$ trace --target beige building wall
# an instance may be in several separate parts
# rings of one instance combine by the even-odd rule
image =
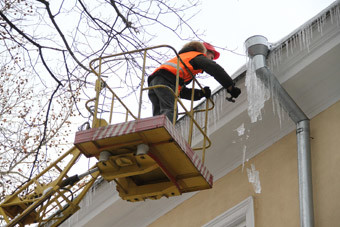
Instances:
[[[214,183],[213,189],[203,191],[196,194],[154,222],[149,227],[169,226],[180,227],[195,227],[203,225],[244,200],[251,195],[254,199],[255,227],[262,227],[272,226],[279,227],[296,227],[300,225],[299,216],[299,209],[297,163],[297,148],[295,130],[246,163],[242,172],[242,165]],[[311,132],[312,164],[315,222],[316,227],[334,227],[339,226],[340,220],[340,101],[335,104],[311,120]],[[262,190],[260,194],[255,193],[252,186],[248,181],[247,170],[252,163],[259,172]]]

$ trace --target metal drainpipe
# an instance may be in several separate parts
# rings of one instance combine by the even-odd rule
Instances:
[[[267,39],[262,36],[252,36],[245,41],[245,45],[247,50],[248,55],[253,61],[257,77],[264,81],[271,80],[271,84],[277,91],[277,97],[281,106],[287,111],[291,119],[295,122],[296,126],[297,141],[298,163],[299,190],[300,210],[300,227],[314,227],[313,197],[312,186],[311,161],[310,134],[310,128],[309,119],[281,85],[277,79],[266,65],[266,60],[269,50],[269,45]]]

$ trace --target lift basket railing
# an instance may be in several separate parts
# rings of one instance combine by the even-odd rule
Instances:
[[[198,109],[194,108],[194,92],[191,93],[190,109],[186,107],[179,97],[179,83],[180,61],[192,76],[192,89],[194,90],[195,86],[203,89],[202,85],[196,79],[179,56],[174,48],[168,45],[160,45],[153,47],[135,50],[102,57],[94,59],[89,64],[92,71],[97,77],[95,88],[96,93],[96,97],[87,101],[86,107],[93,117],[92,127],[98,127],[104,124],[111,124],[113,117],[113,109],[116,104],[114,103],[118,102],[125,113],[125,122],[132,118],[132,119],[136,120],[141,118],[141,114],[143,99],[143,92],[151,89],[162,88],[168,89],[173,95],[175,99],[174,108],[174,117],[172,122],[175,126],[177,117],[178,104],[183,110],[183,112],[178,113],[178,115],[188,116],[189,120],[189,126],[187,142],[191,147],[193,135],[193,127],[195,126],[198,130],[198,136],[200,133],[203,138],[201,146],[193,148],[193,150],[202,150],[202,161],[204,161],[205,155],[205,150],[211,146],[211,141],[207,135],[208,112],[214,108],[214,102],[210,98],[206,100],[206,104],[204,109]],[[139,92],[140,92],[139,96],[138,111],[135,115],[110,87],[104,79],[102,75],[102,68],[105,63],[118,56],[128,56],[136,53],[143,53],[143,62],[142,73]],[[145,78],[147,51],[158,49],[160,48],[168,48],[172,50],[178,58],[177,64],[176,83],[176,88],[174,92],[170,87],[163,85],[150,86],[150,87],[145,86]],[[112,100],[108,111],[109,115],[108,119],[101,119],[98,114],[104,110],[99,110],[100,96],[102,89],[107,89],[111,95],[110,97],[106,92],[106,97]],[[195,118],[199,112],[204,114],[204,122],[201,127]],[[95,101],[94,108],[90,108],[88,104]]]

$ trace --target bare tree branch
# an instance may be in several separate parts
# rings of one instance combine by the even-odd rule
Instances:
[[[39,2],[43,3],[46,7],[46,9],[48,13],[50,19],[55,28],[62,39],[68,51],[73,58],[81,67],[87,71],[91,71],[81,63],[75,56],[73,52],[69,46],[67,41],[66,40],[64,35],[61,31],[55,20],[54,21],[54,16],[52,14],[50,7],[49,2],[48,2],[44,0],[36,0]]]
[[[0,10],[0,15],[10,26],[12,28],[16,31],[26,39],[34,45],[39,49],[39,54],[44,65],[46,69],[50,74],[55,81],[59,84],[61,85],[61,83],[55,76],[48,66],[45,61],[42,53],[42,49],[43,47],[41,45],[34,41],[30,38],[13,24]],[[49,49],[54,49],[55,51],[55,48],[51,48]]]

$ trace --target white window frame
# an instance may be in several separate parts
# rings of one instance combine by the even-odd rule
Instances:
[[[246,225],[246,227],[255,227],[254,218],[254,212],[253,197],[251,196],[246,199],[217,217],[201,227],[232,227],[237,225],[245,221]]]

